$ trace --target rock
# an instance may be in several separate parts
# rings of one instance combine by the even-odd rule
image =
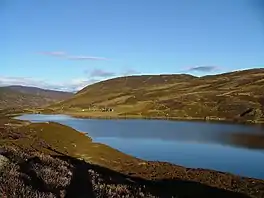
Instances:
[[[72,143],[72,146],[74,147],[78,146],[74,143]]]
[[[4,165],[5,166],[9,163],[9,159],[6,157],[2,155],[0,155],[0,169],[1,171],[3,167],[4,169]]]

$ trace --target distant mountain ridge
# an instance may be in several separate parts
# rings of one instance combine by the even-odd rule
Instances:
[[[47,97],[54,98],[52,99],[64,100],[74,95],[70,92],[60,91],[52,90],[39,88],[37,87],[33,87],[17,85],[13,85],[11,86],[6,86],[12,90],[27,94],[37,95]]]
[[[16,85],[12,86],[0,87],[0,108],[22,108],[39,107],[43,107],[51,104],[55,102],[61,101],[69,98],[74,95],[73,94],[73,93],[58,91],[43,89],[35,87],[29,87]]]
[[[51,108],[68,110],[69,109],[79,111],[78,109],[87,109],[87,113],[91,107],[97,107],[97,110],[101,108],[113,108],[115,111],[115,115],[124,116],[163,117],[183,118],[222,119],[229,119],[250,120],[255,121],[264,119],[264,68],[252,69],[199,77],[184,74],[160,75],[147,75],[120,77],[99,82],[88,86],[78,92],[71,98],[51,106]]]

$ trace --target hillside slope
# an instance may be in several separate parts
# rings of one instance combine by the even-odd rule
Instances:
[[[73,93],[61,91],[57,91],[53,90],[43,89],[36,87],[31,87],[16,85],[12,85],[14,86],[8,86],[11,90],[18,91],[18,92],[28,94],[41,96],[49,98],[55,100],[63,100],[67,99],[72,96],[73,96]]]
[[[82,109],[86,111],[102,111],[102,108],[113,108],[116,115],[123,116],[163,117],[209,119],[232,119],[258,121],[263,120],[264,112],[264,69],[253,69],[201,77],[196,77],[189,75],[150,75],[123,77],[108,80],[88,86],[79,92],[72,98],[52,106],[52,108],[65,110],[69,109],[79,111]]]
[[[36,88],[17,86],[12,86],[8,87],[0,87],[0,107],[1,109],[10,108],[20,108],[39,107],[49,105],[55,102],[56,102],[69,98],[73,94],[64,92],[45,90],[37,88]]]

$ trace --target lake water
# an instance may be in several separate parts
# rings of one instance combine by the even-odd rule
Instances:
[[[54,121],[71,127],[79,131],[87,132],[94,142],[98,142],[106,144],[123,152],[142,159],[156,161],[164,161],[192,168],[207,168],[231,173],[244,176],[264,179],[264,144],[256,140],[260,139],[264,140],[264,127],[257,125],[244,125],[220,123],[156,120],[113,120],[91,119],[81,119],[63,115],[53,115],[27,114],[16,118],[23,120],[28,120],[34,122],[39,122]]]

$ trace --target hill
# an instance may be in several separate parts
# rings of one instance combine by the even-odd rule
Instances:
[[[31,87],[16,85],[12,85],[14,86],[8,86],[11,90],[18,91],[18,92],[28,94],[41,96],[57,100],[63,100],[67,99],[72,96],[73,96],[73,93],[70,92],[58,91],[46,89],[42,89],[37,87]]]
[[[253,69],[201,77],[197,77],[182,74],[180,75],[152,75],[132,76],[115,78],[90,85],[80,91],[74,96],[67,100],[51,106],[54,110],[62,109],[65,111],[71,110],[72,112],[85,111],[87,115],[95,116],[95,112],[102,112],[110,108],[114,111],[112,115],[134,117],[163,117],[190,119],[213,119],[240,120],[263,121],[264,111],[264,69]],[[107,116],[112,114],[105,112]]]
[[[70,93],[64,92],[59,91],[47,90],[42,89],[33,87],[15,86],[11,86],[7,87],[0,87],[0,108],[4,109],[5,108],[18,108],[37,107],[49,105],[52,103],[67,99],[68,98],[74,94]]]

